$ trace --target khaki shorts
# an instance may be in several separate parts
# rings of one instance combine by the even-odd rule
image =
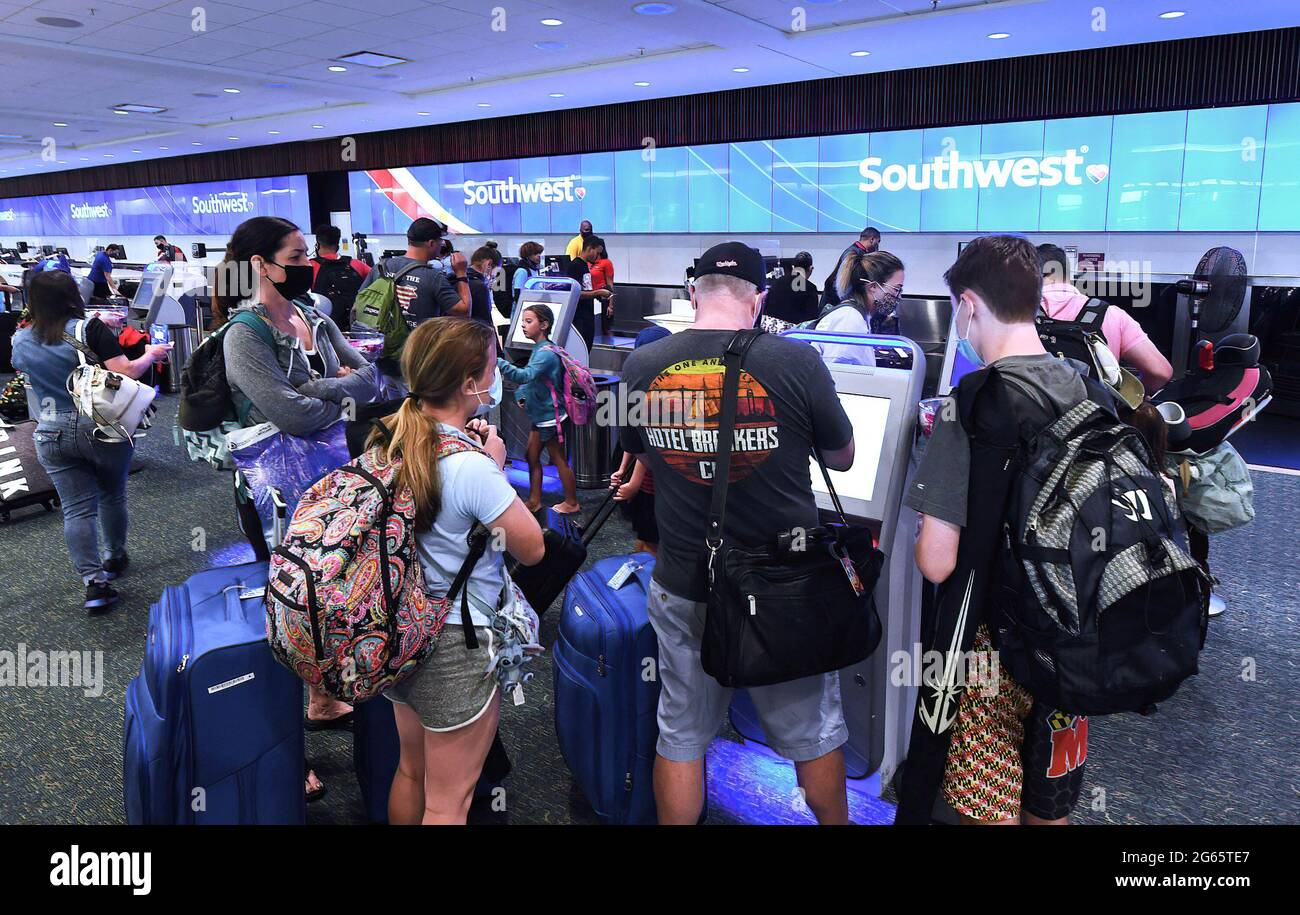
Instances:
[[[409,706],[415,711],[426,730],[441,732],[455,730],[477,721],[488,708],[497,691],[497,677],[485,673],[495,649],[495,633],[484,627],[475,627],[479,648],[471,650],[466,647],[463,629],[459,623],[448,623],[440,630],[434,650],[414,674],[384,694],[391,701]]]

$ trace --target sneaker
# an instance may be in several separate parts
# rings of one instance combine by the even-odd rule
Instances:
[[[1213,618],[1218,617],[1224,613],[1226,609],[1226,602],[1217,594],[1212,592],[1208,612],[1208,617]]]
[[[92,614],[105,613],[115,603],[119,600],[119,595],[106,581],[93,581],[87,585],[84,606],[86,610]]]
[[[120,558],[107,560],[102,563],[102,567],[106,575],[106,580],[113,580],[123,575],[126,571],[129,565],[129,557],[125,552]]]

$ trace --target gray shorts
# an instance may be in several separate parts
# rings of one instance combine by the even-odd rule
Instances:
[[[531,430],[538,433],[540,442],[544,445],[553,440],[558,438],[557,425],[544,426],[534,425]]]
[[[384,694],[390,701],[410,706],[416,713],[425,729],[433,731],[451,731],[475,722],[487,710],[497,690],[497,678],[492,675],[484,675],[495,647],[495,634],[486,627],[475,627],[479,647],[474,650],[467,649],[460,623],[450,623],[443,626],[438,635],[435,649],[413,674]]]
[[[656,752],[667,760],[688,762],[703,758],[710,742],[716,737],[730,706],[733,690],[722,686],[701,667],[700,653],[707,605],[674,595],[652,580],[647,609],[658,640],[661,691],[658,708],[659,735]],[[781,756],[796,762],[815,760],[846,743],[848,735],[842,708],[838,672],[749,689],[770,747]]]

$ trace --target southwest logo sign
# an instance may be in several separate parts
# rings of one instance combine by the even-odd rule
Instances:
[[[222,192],[209,195],[205,197],[195,196],[191,198],[192,211],[193,215],[243,214],[254,212],[256,208],[254,203],[245,192]]]
[[[863,180],[858,187],[863,192],[911,190],[915,191],[1005,187],[1009,185],[1024,188],[1082,184],[1084,159],[1079,149],[1069,149],[1062,155],[984,160],[965,160],[954,150],[922,163],[884,165],[881,157],[869,157],[862,160],[859,170]],[[1086,169],[1089,179],[1098,185],[1108,174],[1108,166],[1094,165]]]
[[[98,219],[107,219],[113,214],[111,208],[107,203],[98,205],[86,204],[73,204],[69,205],[71,218],[75,220]]]
[[[562,178],[548,178],[526,183],[518,183],[512,178],[482,182],[468,180],[464,182],[464,202],[465,206],[478,205],[494,205],[524,203],[551,203],[572,202],[585,198],[585,188],[574,184],[580,176],[570,175]]]

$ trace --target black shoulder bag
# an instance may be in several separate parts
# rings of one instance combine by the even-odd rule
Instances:
[[[781,532],[766,546],[748,547],[728,544],[723,534],[740,375],[744,357],[762,330],[741,330],[730,341],[726,353],[715,478],[707,530],[709,592],[702,652],[703,669],[726,687],[748,687],[774,684],[841,669],[866,659],[877,646],[883,633],[872,595],[884,560],[867,529],[849,527],[819,450],[815,452],[841,523],[811,529]]]

